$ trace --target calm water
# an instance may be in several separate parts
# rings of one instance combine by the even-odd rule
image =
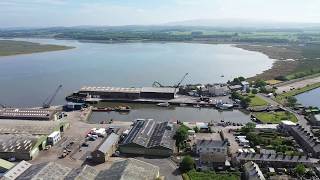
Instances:
[[[299,103],[303,104],[305,106],[316,106],[320,108],[320,88],[316,88],[318,89],[315,89],[311,91],[309,91],[305,93],[297,95],[296,97]]]
[[[131,121],[135,119],[142,118],[151,118],[160,121],[175,121],[177,120],[189,122],[219,122],[223,120],[227,122],[245,123],[250,122],[250,117],[247,115],[237,110],[220,112],[212,108],[201,108],[201,109],[189,107],[170,107],[166,108],[162,107],[159,107],[155,105],[139,104],[129,104],[133,109],[128,113],[121,114],[117,112],[94,112],[88,122],[98,123],[102,121],[111,119],[119,121]],[[108,105],[103,105],[109,107],[114,107],[120,104],[112,103],[108,103]]]
[[[18,39],[44,43],[65,45],[77,47],[70,50],[4,57],[0,57],[0,103],[13,106],[40,106],[45,99],[52,94],[55,89],[59,84],[63,84],[63,89],[59,93],[53,104],[63,104],[65,96],[85,85],[114,86],[123,86],[127,87],[134,86],[151,86],[154,80],[166,85],[172,85],[177,83],[186,72],[190,74],[186,79],[184,83],[205,83],[224,82],[236,76],[252,76],[272,67],[273,60],[260,53],[247,51],[227,45],[192,44],[188,43],[132,43],[114,44],[82,43],[77,41],[67,40],[39,39]],[[224,74],[224,78],[220,77]]]

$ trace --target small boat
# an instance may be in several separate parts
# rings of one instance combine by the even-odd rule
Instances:
[[[224,75],[221,75],[221,77],[224,77]]]
[[[132,109],[128,106],[120,106],[116,108],[115,107],[115,111],[120,112],[128,112]]]
[[[198,104],[192,106],[196,108],[200,108],[202,107]]]
[[[164,103],[158,103],[157,106],[164,107],[169,107],[171,105],[167,102],[162,102]]]

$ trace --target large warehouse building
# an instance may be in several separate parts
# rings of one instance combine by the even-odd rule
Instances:
[[[10,159],[12,158],[18,160],[30,160],[37,156],[39,151],[45,148],[47,144],[47,138],[52,132],[59,131],[64,131],[64,129],[68,127],[69,124],[65,122],[53,121],[40,121],[18,120],[0,120],[0,158],[6,159]]]
[[[161,156],[170,156],[174,153],[175,149],[175,141],[173,140],[173,136],[175,133],[175,128],[172,123],[166,122],[157,122],[151,119],[146,120],[137,120],[129,133],[121,144],[119,145],[119,149],[121,153],[130,154],[146,155]]]
[[[84,97],[91,96],[92,98],[109,99],[162,99],[174,99],[175,95],[175,90],[174,88],[154,87],[132,88],[109,87],[82,87],[79,92],[75,93],[74,92],[74,96]]]

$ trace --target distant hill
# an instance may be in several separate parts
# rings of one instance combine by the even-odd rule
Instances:
[[[282,28],[280,29],[301,28],[315,28],[319,29],[320,27],[320,23],[296,23],[284,22],[280,22],[262,21],[264,20],[259,21],[242,19],[193,19],[195,20],[190,20],[174,22],[169,22],[162,25],[171,26],[201,26],[208,27],[229,28],[234,28],[238,27],[243,28],[252,28],[263,29],[267,28],[276,29]]]

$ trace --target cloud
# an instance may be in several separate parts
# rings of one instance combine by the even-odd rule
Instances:
[[[4,27],[11,26],[50,26],[59,25],[63,26],[86,25],[114,25],[137,24],[160,24],[172,21],[178,21],[196,19],[239,19],[264,20],[297,22],[319,22],[320,16],[320,0],[267,0],[269,1],[261,0],[163,0],[159,1],[145,0],[45,0],[0,0],[0,26]]]

